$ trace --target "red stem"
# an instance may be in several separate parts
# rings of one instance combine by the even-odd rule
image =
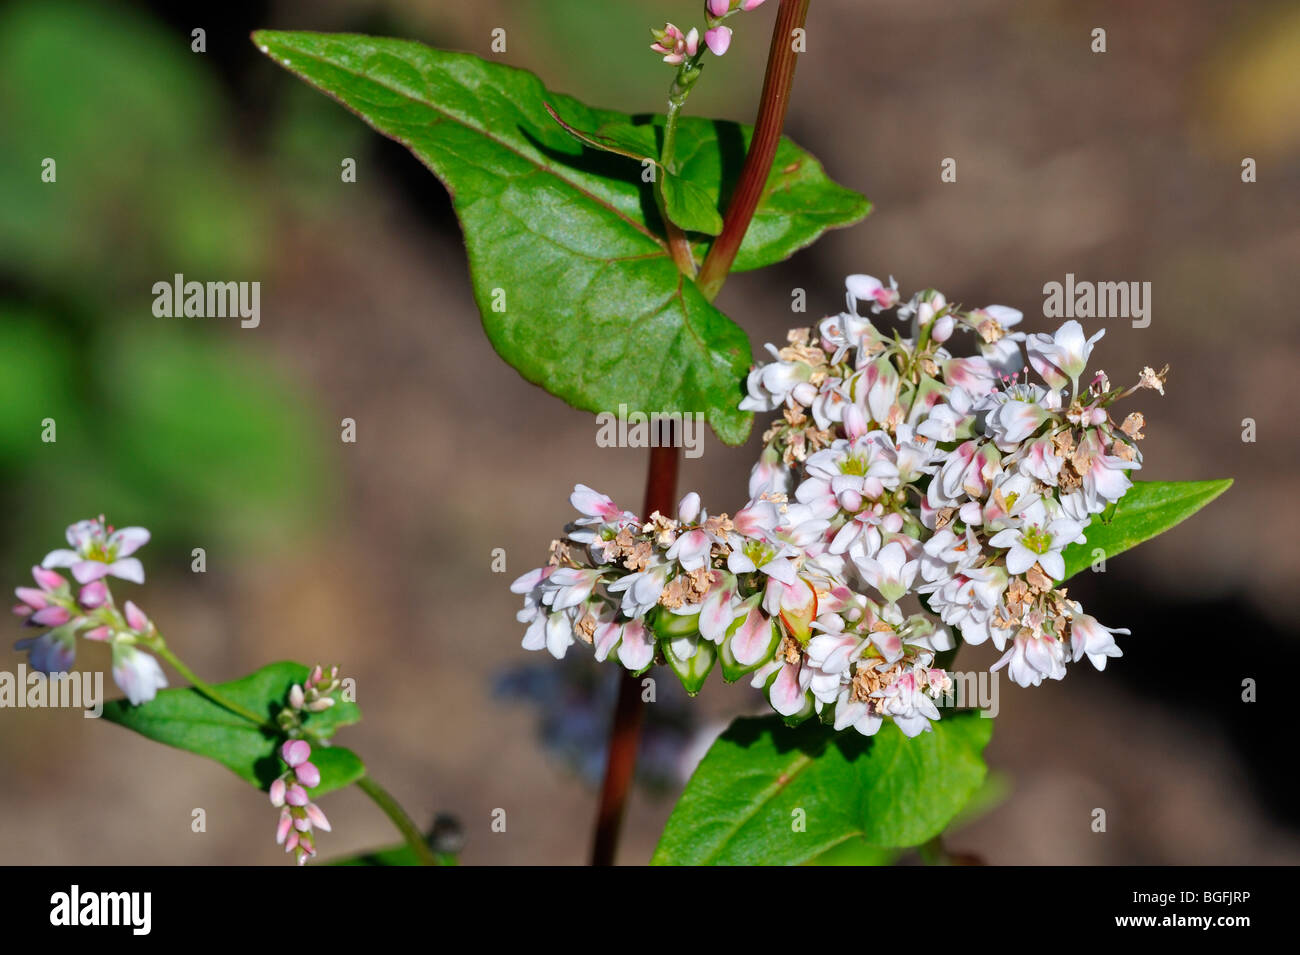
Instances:
[[[779,142],[787,111],[798,56],[793,47],[793,31],[804,26],[811,0],[781,0],[773,32],[759,110],[752,139],[737,186],[728,206],[722,232],[712,246],[696,282],[708,300],[715,298],[726,279],[763,193]]]
[[[613,865],[627,797],[631,787],[644,711],[641,701],[641,680],[625,670],[620,679],[619,691],[609,745],[607,763],[597,816],[592,859],[593,866]],[[646,518],[656,511],[671,516],[675,509],[679,451],[671,424],[663,424],[659,437],[662,447],[651,448],[642,516]]]

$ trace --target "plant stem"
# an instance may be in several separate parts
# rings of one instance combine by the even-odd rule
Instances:
[[[728,275],[764,190],[779,142],[788,106],[798,54],[792,42],[793,31],[804,26],[811,0],[781,0],[774,27],[760,104],[753,135],[738,182],[727,209],[722,232],[713,244],[697,279],[702,292],[711,301],[716,297]]]
[[[702,69],[703,50],[698,54],[681,65],[670,90],[660,162],[664,175],[676,175],[675,150],[678,125],[682,109]],[[656,180],[655,193],[660,214],[663,221],[669,249],[675,263],[683,274],[694,279],[697,269],[690,242],[684,231],[669,219],[663,194],[662,181]]]
[[[393,823],[422,864],[428,866],[441,865],[440,861],[426,840],[423,834],[392,795],[369,776],[364,774],[355,784],[372,799]]]
[[[625,670],[620,678],[619,691],[609,743],[606,768],[597,815],[592,856],[592,866],[609,866],[614,862],[626,802],[632,781],[644,712],[641,700],[641,682]],[[679,454],[672,423],[660,424],[660,447],[651,448],[643,512],[645,518],[656,511],[671,515],[675,503]]]
[[[168,648],[162,638],[158,637],[152,649],[192,684],[193,688],[213,702],[259,726],[273,727],[268,717],[259,715],[237,703],[226,698],[212,686],[201,679]]]

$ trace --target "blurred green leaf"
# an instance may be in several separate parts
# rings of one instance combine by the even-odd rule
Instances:
[[[1227,490],[1233,483],[1231,479],[1187,482],[1136,482],[1120,500],[1113,514],[1096,514],[1085,530],[1086,542],[1082,544],[1070,544],[1063,552],[1065,571],[1062,581],[1087,568],[1096,560],[1094,553],[1099,549],[1106,560],[1160,534],[1187,519]]]
[[[737,719],[714,744],[692,776],[669,819],[651,863],[686,865],[801,864],[855,838],[880,849],[915,847],[941,832],[980,787],[987,772],[981,754],[992,733],[992,721],[972,712],[946,713],[929,731],[909,740],[890,722],[873,737],[836,731],[812,721],[791,729],[778,717]],[[794,828],[801,810],[805,831]]]
[[[59,293],[101,307],[106,295],[130,290],[147,309],[149,283],[178,271],[192,274],[247,271],[262,259],[263,207],[247,200],[247,190],[223,140],[223,104],[203,58],[190,52],[187,36],[163,31],[154,21],[129,7],[51,0],[11,4],[0,15],[0,108],[4,113],[5,145],[0,151],[0,180],[6,183],[0,216],[0,269],[31,283],[57,283]],[[42,182],[43,161],[55,161],[57,181]]]
[[[264,789],[286,769],[276,752],[284,737],[231,712],[191,688],[161,690],[153,701],[135,707],[123,699],[105,704],[103,717],[152,740],[218,761],[257,788]],[[258,714],[266,714],[269,723],[283,707],[291,685],[304,682],[311,669],[298,663],[279,661],[237,680],[214,687],[223,697]],[[349,785],[365,774],[365,767],[354,753],[343,747],[314,745],[310,761],[321,771],[321,783],[310,791],[313,798]],[[340,727],[358,722],[361,714],[356,704],[342,701],[321,713],[307,715],[303,725],[324,740]]]
[[[364,866],[377,867],[400,866],[419,866],[423,864],[409,845],[405,843],[332,860],[325,864],[337,866]],[[436,856],[440,865],[456,865],[457,861],[455,856],[439,852]]]

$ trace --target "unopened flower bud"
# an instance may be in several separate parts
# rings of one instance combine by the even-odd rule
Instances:
[[[278,778],[271,783],[269,794],[270,800],[273,806],[280,807],[284,806],[286,793],[286,782],[282,779]]]
[[[730,10],[731,4],[731,0],[707,0],[706,6],[708,13],[711,17],[718,18],[723,16]]]
[[[291,707],[296,710],[302,709],[305,703],[304,692],[302,686],[298,684],[294,684],[289,693],[289,702]]]
[[[298,781],[307,788],[313,788],[320,784],[321,777],[320,772],[316,766],[310,762],[305,762],[295,767],[295,774]]]
[[[311,752],[310,744],[303,740],[288,740],[281,746],[281,756],[290,767],[296,767],[304,763],[309,759]]]
[[[705,31],[705,43],[713,54],[720,57],[726,53],[731,44],[733,31],[725,25],[720,25]]]
[[[108,591],[107,586],[102,579],[85,585],[80,589],[78,600],[82,607],[89,609],[95,609],[103,605],[108,600]]]

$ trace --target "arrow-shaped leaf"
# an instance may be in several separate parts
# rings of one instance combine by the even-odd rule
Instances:
[[[1096,560],[1095,551],[1100,550],[1103,557],[1108,559],[1160,534],[1187,519],[1227,490],[1233,484],[1230,479],[1188,482],[1135,482],[1110,514],[1105,513],[1094,516],[1085,530],[1086,543],[1069,545],[1063,552],[1065,567],[1064,580],[1089,567]]]

